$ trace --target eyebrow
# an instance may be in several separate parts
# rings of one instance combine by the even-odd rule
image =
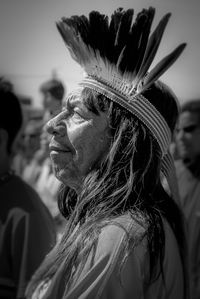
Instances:
[[[67,107],[71,108],[73,106],[71,102],[76,99],[75,95],[73,94],[69,96],[63,101],[62,109],[63,108],[69,108]]]
[[[68,101],[75,97],[74,94],[69,94],[65,99],[64,103],[65,102],[69,102]]]
[[[179,131],[182,130],[186,132],[190,132],[194,131],[198,126],[199,128],[199,124],[190,124],[192,125],[188,125],[180,128],[181,127],[177,127],[178,132]]]

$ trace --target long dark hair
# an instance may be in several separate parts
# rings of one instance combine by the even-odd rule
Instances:
[[[148,128],[135,117],[117,104],[110,101],[103,96],[85,87],[82,92],[81,96],[87,108],[97,114],[101,111],[108,111],[112,141],[108,155],[102,163],[92,169],[85,179],[82,193],[77,197],[75,191],[65,186],[62,191],[59,200],[59,207],[61,212],[68,220],[64,234],[60,242],[47,257],[32,279],[27,292],[29,296],[39,281],[52,277],[65,259],[66,269],[72,269],[72,265],[79,265],[83,268],[89,254],[95,248],[101,228],[109,223],[122,214],[129,213],[134,219],[147,228],[146,233],[150,258],[150,280],[155,280],[162,273],[165,245],[165,236],[162,217],[169,222],[177,240],[179,246],[181,258],[184,266],[184,232],[181,213],[175,202],[164,190],[160,181],[161,153],[157,142],[153,137]],[[174,96],[163,83],[157,81],[145,93],[146,98],[156,107],[166,120],[171,130],[173,132],[178,114],[178,110]],[[69,270],[65,278],[68,283],[73,276]],[[79,222],[79,228],[76,227]]]

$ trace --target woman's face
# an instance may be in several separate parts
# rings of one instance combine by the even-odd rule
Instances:
[[[186,159],[187,158],[193,160],[200,155],[200,127],[198,114],[187,111],[185,111],[181,113],[177,126],[176,135],[176,143],[179,155],[182,159]]]
[[[99,112],[99,114],[90,111],[83,102],[82,98],[77,96],[73,98],[68,99],[64,102],[64,106],[62,112],[52,119],[51,119],[47,125],[47,130],[52,136],[50,143],[50,156],[52,161],[54,172],[57,178],[65,184],[79,192],[83,180],[86,175],[101,162],[105,155],[107,154],[110,142],[108,117],[106,112]]]

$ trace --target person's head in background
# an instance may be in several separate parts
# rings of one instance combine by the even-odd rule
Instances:
[[[48,111],[50,119],[52,117],[53,117],[60,112],[62,105],[62,101],[64,97],[65,93],[65,88],[63,84],[60,80],[56,79],[52,79],[50,80],[45,82],[41,85],[40,90],[42,94],[43,98],[43,106],[46,111]]]
[[[190,161],[192,162],[197,160],[197,158],[200,158],[200,100],[191,100],[186,102],[182,105],[180,114],[179,119],[177,124],[176,135],[176,144],[178,152],[179,158],[185,161]]]
[[[15,143],[16,140],[22,126],[23,120],[22,111],[20,103],[18,98],[13,91],[12,84],[0,77],[0,100],[1,104],[0,115],[0,175],[8,171],[9,171],[12,156]]]

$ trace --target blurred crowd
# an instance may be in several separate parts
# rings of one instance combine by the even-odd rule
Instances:
[[[44,204],[47,206],[55,222],[58,238],[65,221],[58,211],[57,199],[60,183],[53,174],[49,154],[49,136],[45,129],[45,125],[49,120],[60,112],[62,107],[62,103],[65,93],[65,88],[63,83],[58,79],[52,78],[40,85],[40,91],[42,103],[42,109],[37,111],[37,113],[31,113],[29,107],[29,116],[25,118],[26,120],[18,138],[12,163],[12,169],[26,182],[34,188],[39,195]],[[25,109],[23,113],[26,113]]]

